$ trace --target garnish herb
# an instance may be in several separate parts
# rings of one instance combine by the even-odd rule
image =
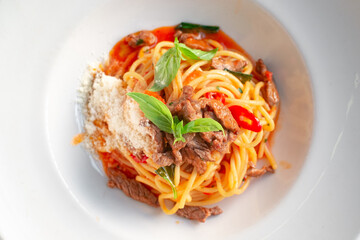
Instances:
[[[136,46],[138,46],[144,43],[144,40],[142,39],[138,39],[136,42]]]
[[[220,91],[220,87],[218,86],[216,86],[216,88],[219,92]]]
[[[153,86],[148,90],[152,91],[159,91],[168,86],[172,81],[175,77],[180,66],[181,59],[180,52],[176,47],[172,47],[174,48],[171,48],[162,55],[158,61],[155,67],[155,71],[154,82]]]
[[[224,130],[221,124],[214,120],[210,118],[203,118],[197,119],[188,123],[184,126],[182,121],[179,120],[177,116],[173,117],[170,111],[166,105],[159,100],[152,96],[147,95],[142,93],[131,92],[126,94],[131,97],[138,103],[140,108],[143,112],[145,116],[161,130],[174,135],[174,145],[177,141],[181,141],[185,142],[185,138],[181,135],[188,133],[202,132],[217,131],[221,130],[224,134]]]
[[[162,55],[156,65],[155,68],[154,85],[148,90],[153,91],[159,91],[168,86],[176,76],[177,73],[180,66],[181,60],[186,58],[194,60],[211,60],[217,52],[217,48],[207,52],[187,47],[185,44],[179,42],[176,37],[174,43],[175,47],[171,48]]]
[[[139,105],[139,106],[141,110],[144,114],[146,118],[147,118],[157,126],[158,126],[160,130],[170,133],[173,133],[173,118],[170,111],[164,103],[154,97],[145,94],[133,92],[129,92],[131,93],[127,93],[127,95],[134,99]]]
[[[217,33],[219,30],[220,29],[219,26],[212,26],[206,25],[196,24],[185,22],[181,22],[180,24],[176,26],[176,29],[185,30],[193,30],[191,29],[198,30],[203,30],[210,33]]]
[[[238,89],[240,93],[243,93],[243,90],[239,87]]]
[[[186,124],[183,129],[182,133],[184,134],[187,133],[204,132],[217,131],[221,130],[224,134],[224,131],[222,125],[218,122],[210,118],[200,118]]]
[[[176,187],[174,183],[174,176],[175,168],[175,164],[171,164],[173,165],[158,168],[155,172],[157,174],[161,177],[168,182],[172,189],[174,195],[174,199],[177,199],[177,192]]]
[[[175,47],[176,47],[180,50],[182,55],[181,54],[182,59],[186,58],[194,60],[211,60],[215,55],[218,50],[218,48],[214,49],[210,51],[204,51],[196,49],[189,48],[189,47],[182,43],[179,43],[177,38],[176,37],[174,44],[175,42]]]
[[[240,72],[233,71],[226,68],[224,70],[232,74],[238,78],[243,84],[248,81],[251,81],[253,76],[251,74],[247,74]]]
[[[266,143],[268,141],[267,137],[264,141]]]

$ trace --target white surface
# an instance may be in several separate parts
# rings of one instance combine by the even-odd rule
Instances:
[[[188,236],[208,238],[253,239],[355,239],[360,229],[360,176],[357,172],[360,166],[360,126],[360,44],[360,2],[354,1],[327,3],[323,1],[260,1],[269,14],[263,11],[255,4],[245,1],[228,1],[226,5],[216,1],[185,1],[162,4],[160,0],[143,2],[135,1],[87,1],[35,2],[0,1],[0,49],[1,91],[0,98],[2,114],[0,129],[0,235],[5,239],[122,239],[157,238],[161,235],[174,239]],[[218,24],[256,58],[263,56],[277,76],[278,85],[283,102],[279,130],[276,134],[274,150],[277,159],[293,163],[290,170],[279,170],[276,174],[254,182],[244,194],[220,203],[225,213],[203,224],[198,224],[162,214],[159,209],[153,209],[124,197],[120,192],[106,188],[106,180],[96,172],[89,162],[87,155],[79,148],[70,146],[71,137],[78,131],[75,116],[75,91],[81,74],[87,64],[106,53],[123,35],[137,30],[175,24],[181,20]],[[301,55],[304,59],[309,76],[301,61]],[[287,34],[273,18],[286,28]],[[295,40],[294,46],[288,34]]]

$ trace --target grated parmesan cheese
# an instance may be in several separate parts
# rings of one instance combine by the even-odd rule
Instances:
[[[134,154],[142,152],[148,155],[152,154],[156,150],[153,142],[154,138],[153,133],[149,127],[149,120],[145,118],[138,105],[134,100],[126,95],[129,90],[123,80],[110,76],[105,75],[103,72],[95,72],[91,84],[84,82],[82,91],[87,100],[84,106],[85,122],[84,128],[87,136],[90,136],[97,131],[104,131],[95,125],[93,121],[100,121],[107,124],[107,128],[106,132],[102,134],[105,138],[106,143],[101,150],[109,152],[115,149],[123,149],[125,145]],[[90,147],[90,139],[87,139],[87,147]]]

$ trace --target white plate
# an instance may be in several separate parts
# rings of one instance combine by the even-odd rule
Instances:
[[[336,3],[303,1],[262,1],[258,4],[250,1],[163,1],[93,1],[73,1],[19,3],[14,1],[0,3],[0,61],[2,87],[0,96],[2,115],[1,122],[0,163],[0,236],[5,239],[154,239],[158,238],[223,239],[355,239],[360,233],[360,176],[358,172],[360,165],[360,87],[360,31],[359,2]],[[162,214],[160,210],[151,208],[127,198],[120,192],[106,187],[106,179],[91,166],[88,156],[81,148],[70,146],[71,137],[79,131],[75,114],[76,89],[86,65],[104,56],[117,41],[126,34],[138,30],[176,24],[182,20],[219,25],[255,58],[263,57],[274,72],[282,100],[281,113],[273,148],[276,159],[292,163],[290,169],[279,168],[276,174],[254,181],[243,195],[230,198],[220,203],[224,213],[201,224]]]

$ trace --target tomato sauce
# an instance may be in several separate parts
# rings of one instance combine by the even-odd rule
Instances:
[[[109,66],[105,69],[105,73],[109,75],[114,75],[116,74],[121,75],[126,72],[137,58],[137,54],[140,48],[133,48],[129,46],[126,42],[125,37],[118,41],[111,50],[109,54]],[[236,51],[246,56],[250,61],[254,62],[250,55],[239,45],[230,37],[225,33],[221,29],[216,33],[205,33],[205,38],[214,40],[220,43],[224,48]],[[157,38],[157,43],[163,41],[169,41],[173,42],[175,39],[174,35],[176,31],[175,26],[167,26],[163,27],[157,28],[151,31]],[[154,47],[154,45],[150,47]]]

